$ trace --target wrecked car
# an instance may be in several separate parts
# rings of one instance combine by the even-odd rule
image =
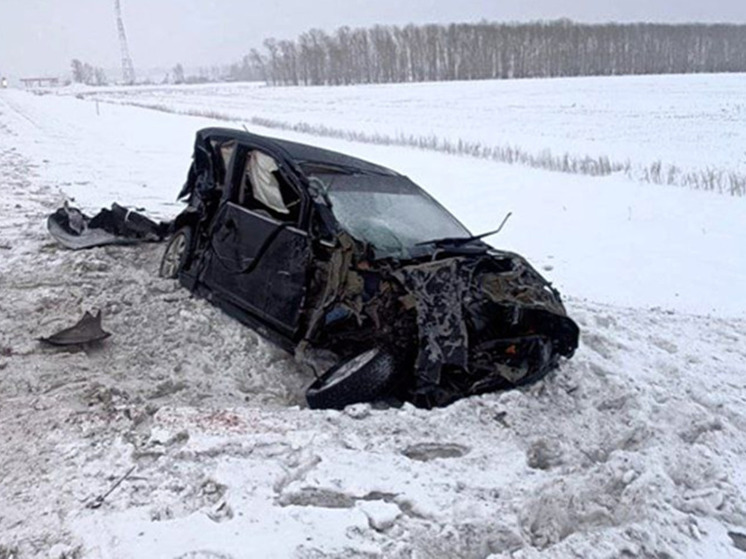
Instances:
[[[471,233],[441,205],[408,178],[379,165],[320,148],[231,129],[211,128],[198,131],[188,178],[178,197],[188,204],[172,223],[172,234],[160,264],[160,276],[173,278],[312,366],[318,376],[305,394],[311,408],[340,408],[350,403],[394,398],[425,407],[445,405],[461,397],[518,386],[538,380],[575,352],[579,329],[567,315],[559,294],[522,256],[493,248]]]

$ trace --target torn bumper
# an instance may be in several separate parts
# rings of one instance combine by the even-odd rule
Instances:
[[[99,246],[119,244],[134,244],[144,242],[158,242],[164,240],[170,229],[170,223],[156,223],[145,216],[114,203],[110,209],[102,209],[97,215],[92,218],[84,214],[78,209],[66,204],[49,216],[47,220],[47,226],[50,233],[58,242],[69,249],[76,250],[91,248]]]

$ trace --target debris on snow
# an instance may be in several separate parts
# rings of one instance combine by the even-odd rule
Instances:
[[[104,331],[102,327],[102,314],[100,310],[94,315],[87,311],[81,319],[73,326],[62,330],[48,337],[41,337],[40,341],[57,346],[63,346],[78,345],[96,342],[103,340],[111,336],[109,332]]]

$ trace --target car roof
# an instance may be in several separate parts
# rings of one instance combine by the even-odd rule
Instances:
[[[254,134],[250,132],[227,128],[214,127],[203,129],[197,132],[198,139],[207,140],[212,138],[229,139],[249,143],[275,151],[281,151],[291,160],[297,164],[307,164],[328,165],[336,167],[353,168],[368,173],[392,176],[398,176],[399,174],[390,169],[361,159],[337,152],[320,148],[306,144],[300,143]]]

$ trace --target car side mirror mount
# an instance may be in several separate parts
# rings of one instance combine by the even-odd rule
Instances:
[[[316,177],[310,177],[309,182],[308,191],[315,203],[321,203],[332,209],[332,203],[327,193],[327,186],[322,180]]]

